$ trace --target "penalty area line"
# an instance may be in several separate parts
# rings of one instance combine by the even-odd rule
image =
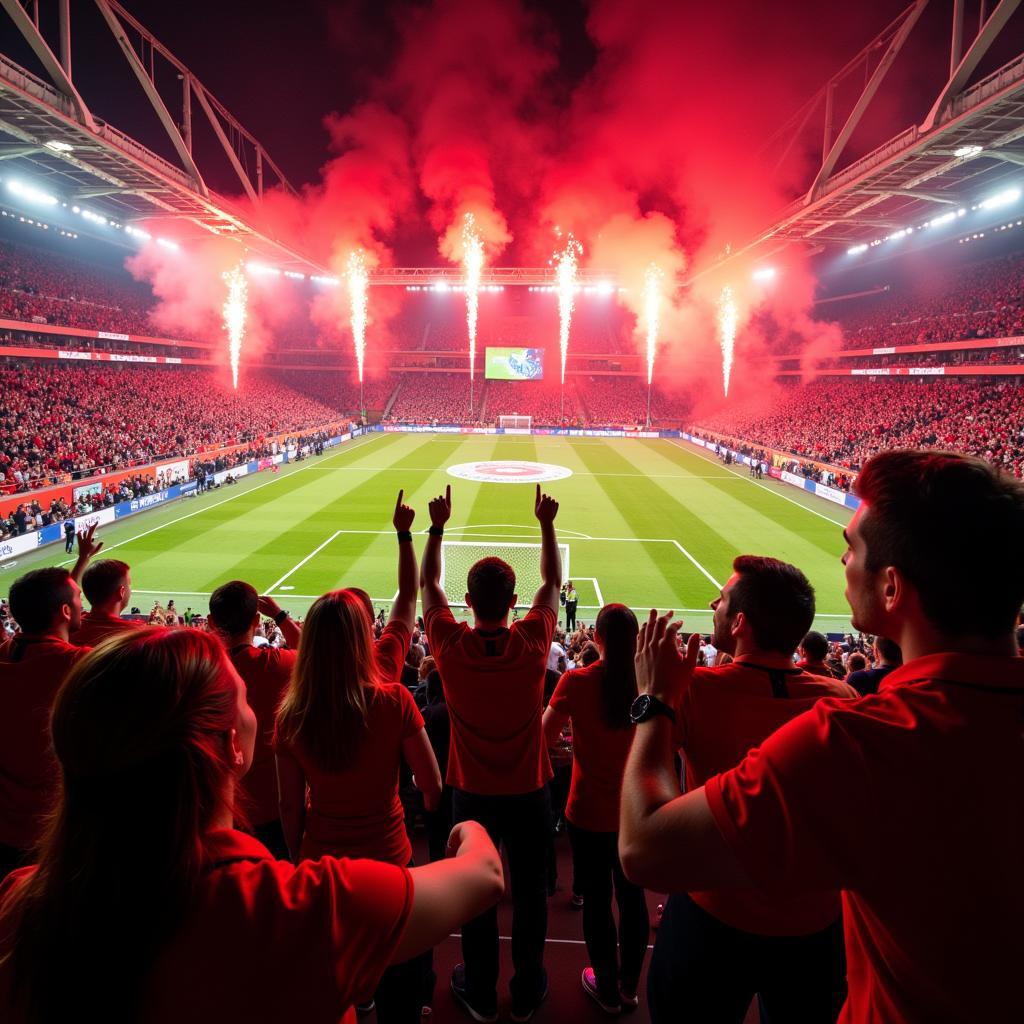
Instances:
[[[335,531],[335,532],[303,559],[290,569],[273,584],[263,591],[264,596],[270,595],[295,572],[308,562],[340,535],[342,531]]]

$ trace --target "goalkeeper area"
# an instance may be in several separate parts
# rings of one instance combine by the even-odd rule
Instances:
[[[420,558],[429,524],[427,502],[451,483],[453,508],[444,543],[445,591],[458,616],[466,589],[466,573],[475,559],[497,554],[515,567],[520,605],[529,605],[539,584],[539,528],[533,513],[535,486],[524,463],[541,463],[542,487],[561,503],[555,525],[565,564],[579,596],[578,621],[590,624],[603,602],[622,602],[640,611],[674,609],[690,628],[707,632],[712,622],[708,606],[730,574],[732,561],[740,553],[768,554],[796,564],[808,575],[817,592],[817,628],[828,633],[850,629],[841,563],[849,511],[773,480],[753,481],[744,467],[724,466],[702,449],[669,439],[406,433],[373,433],[274,473],[259,473],[235,484],[99,529],[105,545],[100,557],[120,558],[130,565],[134,605],[147,614],[157,601],[205,614],[210,592],[229,579],[244,579],[300,617],[319,594],[337,587],[360,586],[369,592],[377,608],[389,606],[397,589],[397,551],[391,517],[399,488],[418,515],[412,529]],[[0,595],[27,569],[70,562],[61,544],[6,563],[0,574]],[[478,464],[479,480],[449,475],[448,467]]]

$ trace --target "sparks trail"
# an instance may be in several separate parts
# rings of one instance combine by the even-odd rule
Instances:
[[[472,419],[473,393],[478,313],[479,291],[484,261],[483,243],[475,225],[475,216],[471,213],[466,213],[462,233],[463,254],[462,259],[465,275],[464,289],[465,293],[470,365],[470,415]]]
[[[561,374],[560,381],[562,392],[562,411],[564,415],[564,384],[571,320],[574,308],[578,260],[583,251],[582,245],[569,232],[564,249],[554,255],[553,259],[556,266],[556,280],[559,305],[560,327],[559,335],[561,359]]]
[[[722,290],[718,302],[718,320],[722,357],[723,387],[724,395],[728,396],[738,318],[738,312],[731,286],[725,286]]]
[[[367,323],[367,301],[368,275],[362,250],[351,253],[347,265],[347,278],[350,306],[350,319],[360,387],[360,411],[362,414],[365,346],[365,338]]]
[[[238,376],[242,344],[245,334],[247,315],[248,287],[243,268],[240,264],[231,270],[222,273],[222,277],[227,285],[228,294],[222,309],[224,326],[229,338],[229,351],[233,385],[236,391],[238,386]]]

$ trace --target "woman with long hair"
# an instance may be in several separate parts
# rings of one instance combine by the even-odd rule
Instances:
[[[442,788],[439,768],[411,692],[397,681],[412,632],[418,574],[410,530],[415,512],[402,504],[400,492],[394,520],[399,539],[399,594],[388,625],[376,645],[373,638],[372,606],[362,591],[342,588],[321,596],[311,607],[305,619],[292,678],[278,712],[275,738],[282,817],[286,841],[293,858],[314,859],[324,855],[367,857],[403,867],[412,865],[412,853],[399,794],[399,772],[404,758],[424,796],[426,811],[436,810]],[[398,966],[387,971],[375,995],[378,1022],[418,1022],[423,1005],[429,1001],[429,957]],[[381,659],[381,647],[397,628],[401,639],[387,659]]]
[[[216,638],[196,630],[152,629],[115,637],[82,658],[68,675],[54,702],[50,732],[61,775],[59,796],[33,866],[16,870],[0,886],[0,1018],[7,1024],[58,1024],[74,1018],[101,1019],[112,1024],[234,1020],[299,1020],[327,1024],[354,1021],[353,1004],[372,990],[385,966],[430,948],[453,928],[494,903],[502,889],[500,861],[482,827],[453,832],[456,859],[415,869],[327,857],[295,866],[275,859],[256,839],[233,829],[237,782],[252,763],[256,725],[242,682]]]
[[[625,879],[618,856],[618,826],[622,779],[633,736],[629,713],[637,692],[634,661],[639,625],[633,612],[622,604],[606,604],[597,615],[594,642],[601,657],[589,665],[565,673],[558,682],[542,721],[549,746],[556,740],[567,721],[572,721],[573,767],[565,818],[573,852],[575,884],[583,897],[583,929],[591,964],[582,973],[583,988],[605,1012],[613,1015],[637,1005],[637,989],[648,940],[649,922],[644,891]],[[618,935],[611,905],[613,890],[619,913]]]

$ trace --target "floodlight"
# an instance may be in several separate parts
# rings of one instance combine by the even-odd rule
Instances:
[[[776,275],[776,271],[774,267],[767,266],[769,267],[761,267],[755,270],[752,275],[754,280],[763,282],[772,280]]]
[[[974,156],[982,151],[983,147],[980,145],[973,144],[975,145],[965,145],[954,150],[954,156],[960,158],[966,158]]]
[[[73,151],[74,147],[68,143],[58,140],[51,140],[44,143],[45,147],[55,152],[61,153],[65,153]]]
[[[1010,188],[989,197],[979,203],[979,208],[987,210],[997,208],[1011,204],[1019,199],[1021,195],[1021,188]]]
[[[7,186],[8,190],[27,201],[49,206],[56,205],[58,201],[56,197],[32,186],[17,180],[7,180]]]

